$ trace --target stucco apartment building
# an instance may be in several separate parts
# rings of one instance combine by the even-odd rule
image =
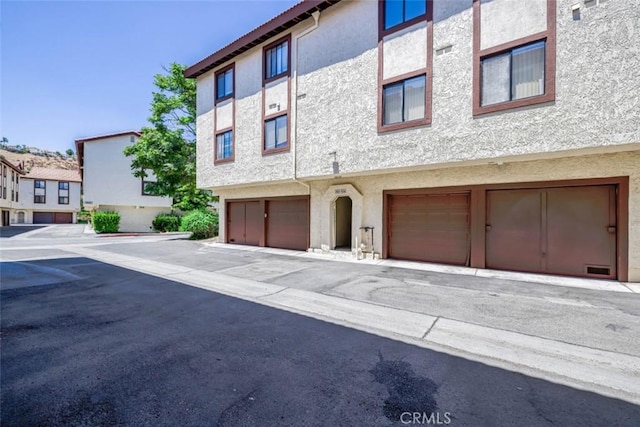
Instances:
[[[221,200],[220,233],[224,242],[305,250],[364,249],[381,257],[487,268],[640,282],[640,76],[639,1],[511,0],[347,1],[330,0],[301,2],[187,69],[184,75],[197,80],[197,111],[198,187],[214,190]]]
[[[19,187],[20,191],[19,208],[16,212],[16,223],[35,224],[76,223],[78,214],[81,208],[81,187],[82,183],[79,171],[37,167],[33,167],[27,174],[21,177]]]
[[[144,179],[135,177],[131,169],[131,159],[125,156],[123,152],[126,147],[135,143],[140,136],[140,132],[134,131],[121,132],[79,139],[75,141],[78,159],[83,179],[84,208],[91,211],[114,211],[120,213],[120,232],[146,232],[151,231],[151,225],[155,216],[161,213],[171,213],[172,198],[151,195],[145,190],[146,182],[150,182],[154,179],[152,174]]]
[[[24,173],[21,168],[7,160],[4,156],[0,156],[0,226],[8,226],[17,222],[17,213],[16,209],[19,208],[19,188],[20,178]]]

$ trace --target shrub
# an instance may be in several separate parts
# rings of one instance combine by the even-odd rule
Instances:
[[[205,239],[217,235],[218,231],[218,214],[209,212],[204,210],[197,210],[189,213],[182,218],[180,230],[183,231],[192,233],[191,239]]]
[[[152,227],[154,231],[163,232],[171,232],[178,231],[180,227],[181,223],[181,216],[174,214],[158,214],[152,222]]]
[[[104,232],[111,233],[119,231],[120,214],[116,212],[94,212],[92,215],[93,228],[95,232],[100,233]]]

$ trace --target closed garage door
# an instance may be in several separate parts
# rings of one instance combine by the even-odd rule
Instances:
[[[486,266],[492,268],[616,279],[616,185],[611,185],[594,186],[487,191]]]
[[[227,241],[230,243],[252,245],[259,245],[263,226],[263,216],[260,211],[260,203],[257,201],[249,202],[229,202],[227,206]]]
[[[266,246],[270,247],[300,250],[307,250],[309,246],[309,200],[306,196],[305,198],[280,200],[267,200],[266,205],[267,215]]]
[[[470,253],[470,223],[469,219],[470,195],[467,191],[463,193],[400,195],[391,195],[389,200],[388,215],[388,255],[393,258],[462,265],[468,265]]]
[[[49,224],[54,223],[54,216],[53,212],[34,212],[33,215],[33,223],[36,224]]]
[[[73,215],[72,213],[60,212],[56,212],[58,213],[54,213],[54,222],[57,223],[61,224],[63,223],[68,224],[72,223]]]

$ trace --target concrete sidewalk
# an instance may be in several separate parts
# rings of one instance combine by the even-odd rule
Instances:
[[[640,344],[636,338],[640,322],[638,313],[628,308],[640,306],[640,296],[621,285],[620,293],[599,290],[600,286],[612,287],[615,282],[595,283],[593,290],[540,285],[512,291],[519,283],[502,280],[459,276],[456,280],[467,284],[438,283],[445,275],[431,275],[429,280],[414,278],[399,280],[379,269],[363,276],[354,265],[352,274],[344,273],[349,264],[330,263],[334,268],[316,264],[308,254],[271,250],[267,258],[251,260],[247,251],[258,254],[259,248],[230,248],[226,245],[214,245],[216,252],[209,254],[213,260],[235,250],[246,259],[246,263],[219,269],[199,268],[187,261],[126,255],[108,251],[108,246],[99,248],[68,247],[63,250],[110,264],[346,326],[533,376],[640,404]],[[609,334],[586,330],[594,313],[612,320],[606,327]],[[504,305],[503,310],[514,315],[505,322],[504,312],[499,316],[490,311]],[[548,319],[535,315],[557,311],[559,317]],[[621,308],[607,302],[612,296],[623,302]],[[472,309],[458,307],[471,301],[480,305]],[[565,327],[565,333],[554,335],[554,329]],[[574,331],[578,339],[563,340]],[[561,315],[567,312],[573,313],[571,320]],[[444,302],[443,293],[451,298]]]

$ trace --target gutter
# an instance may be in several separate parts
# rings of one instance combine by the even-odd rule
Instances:
[[[310,185],[297,179],[297,153],[298,131],[298,126],[297,122],[298,116],[298,77],[299,61],[298,57],[299,47],[299,40],[315,30],[319,27],[319,21],[321,12],[319,10],[312,13],[312,16],[314,20],[314,24],[299,34],[294,38],[295,42],[295,65],[293,69],[294,75],[293,81],[294,87],[292,91],[294,95],[293,104],[293,117],[292,124],[294,127],[294,132],[292,132],[294,139],[291,146],[292,152],[292,159],[293,181],[306,187],[309,194],[310,194]]]

